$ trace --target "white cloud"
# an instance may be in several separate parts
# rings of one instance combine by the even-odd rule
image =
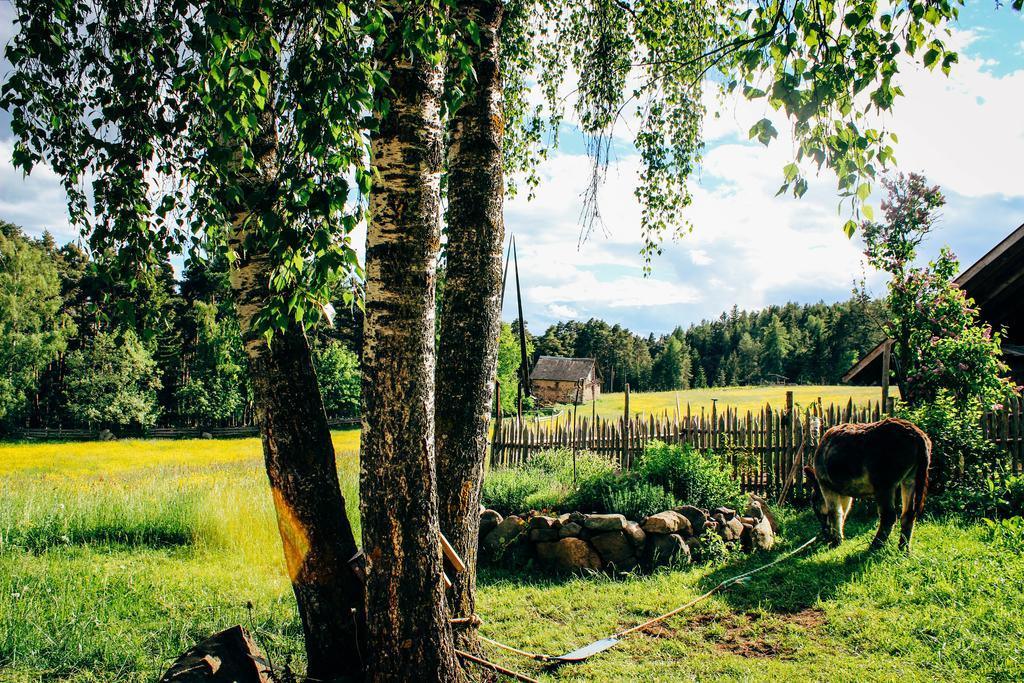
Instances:
[[[692,263],[698,266],[706,266],[712,264],[714,260],[705,249],[691,249],[689,252]]]
[[[692,186],[693,204],[685,211],[695,230],[677,242],[665,242],[663,255],[654,259],[652,277],[642,278],[643,260],[639,255],[641,210],[634,193],[640,159],[628,154],[615,159],[598,200],[605,227],[582,241],[580,222],[581,195],[591,174],[590,160],[583,154],[555,153],[539,170],[541,181],[534,201],[527,202],[524,193],[506,203],[506,229],[517,236],[526,317],[535,333],[557,319],[599,316],[643,332],[664,332],[737,305],[749,308],[789,300],[841,299],[849,293],[851,281],[861,275],[861,247],[841,234],[833,175],[809,178],[809,190],[801,200],[774,196],[794,149],[787,122],[764,103],[731,98],[719,101],[715,87],[708,87],[704,97],[710,113],[703,130],[709,148]],[[1009,215],[1024,197],[1024,69],[999,75],[989,68],[992,61],[969,56],[976,31],[954,31],[949,43],[961,53],[950,78],[905,63],[900,82],[906,94],[883,124],[901,137],[895,151],[902,169],[923,171],[952,197],[946,216],[965,225],[979,225],[972,236],[982,251],[1021,221],[1021,214]],[[67,224],[65,197],[54,174],[41,166],[27,179],[10,166],[11,142],[0,140],[0,217],[20,223],[37,233],[47,226],[61,239],[73,239],[77,233]],[[766,115],[774,121],[781,137],[768,148],[747,142],[749,126]],[[512,280],[505,300],[507,313],[516,309]],[[632,136],[632,125],[617,127],[617,143]],[[352,238],[358,251],[364,250],[365,225]],[[578,79],[570,73],[562,89],[569,92]],[[9,24],[0,2],[0,31]],[[1014,200],[993,205],[992,194]]]
[[[659,306],[692,303],[699,300],[699,293],[693,288],[684,284],[656,278],[644,278],[640,276],[624,276],[605,281],[599,280],[593,273],[577,271],[573,279],[561,286],[539,286],[526,288],[531,301],[587,304],[610,308]]]
[[[640,161],[633,155],[613,165],[599,201],[607,230],[580,243],[579,209],[581,193],[588,179],[589,160],[581,155],[557,154],[541,170],[542,180],[534,202],[515,199],[507,206],[507,228],[517,236],[527,318],[537,331],[560,316],[549,307],[551,303],[570,304],[577,311],[634,326],[640,331],[664,331],[733,306],[757,307],[789,297],[837,299],[846,296],[860,267],[860,248],[841,233],[832,179],[811,179],[811,189],[802,200],[774,197],[789,151],[782,146],[765,147],[730,143],[717,145],[706,154],[702,184],[693,183],[693,205],[686,210],[695,230],[676,242],[665,242],[663,255],[654,259],[652,277],[643,278],[640,250],[640,207],[633,193]]]
[[[548,313],[552,316],[561,319],[565,319],[565,320],[577,318],[579,315],[577,311],[571,307],[560,304],[553,304],[548,307]]]
[[[66,208],[66,196],[56,175],[45,165],[37,165],[30,176],[26,176],[11,164],[13,141],[0,139],[0,218],[24,226],[31,234],[39,234],[45,229],[50,230],[59,243],[78,238],[78,232],[70,226]]]
[[[732,306],[756,307],[788,300],[837,300],[848,295],[853,281],[864,275],[860,242],[842,234],[834,174],[811,175],[807,194],[799,200],[774,195],[782,181],[782,167],[793,159],[793,139],[785,118],[762,103],[733,98],[721,101],[712,87],[705,96],[710,110],[721,114],[705,122],[705,137],[709,143],[686,215],[696,229],[677,243],[666,243],[662,257],[655,257],[653,278],[640,278],[640,208],[633,194],[640,160],[630,155],[613,164],[599,202],[606,228],[580,243],[580,196],[590,175],[590,161],[582,155],[556,153],[541,169],[542,181],[532,204],[519,197],[507,206],[507,225],[518,237],[528,319],[537,327],[560,317],[551,304],[571,304],[575,312],[636,325],[639,331],[663,331]],[[1024,155],[1024,70],[998,76],[987,70],[988,62],[962,55],[950,78],[906,64],[901,82],[906,95],[897,101],[896,112],[883,123],[901,137],[895,152],[903,170],[922,170],[952,198],[947,212],[963,223],[962,209],[999,194],[1013,199],[1010,210],[1024,194],[1020,162]],[[747,142],[748,126],[765,115],[773,119],[781,137],[768,148]],[[993,234],[983,240],[992,244],[1021,220],[1017,214],[983,226]],[[976,33],[959,31],[950,40],[961,51],[977,38]],[[882,277],[868,272],[868,285],[878,290]]]
[[[910,170],[923,170],[931,181],[938,183],[948,190],[972,197],[994,194],[1013,196],[1024,193],[1024,173],[1021,169],[1024,149],[1024,68],[999,77],[984,67],[992,64],[991,60],[975,59],[960,52],[960,60],[947,79],[940,71],[930,72],[918,66],[904,66],[903,85],[905,96],[897,100],[895,113],[886,122],[890,130],[898,134],[900,141],[894,150],[901,167]]]

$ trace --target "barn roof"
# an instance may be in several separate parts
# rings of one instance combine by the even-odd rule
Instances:
[[[547,380],[575,382],[589,377],[595,365],[595,358],[568,358],[552,356],[540,356],[530,376],[530,380]]]
[[[979,310],[981,319],[997,329],[1006,327],[1006,334],[1003,340],[1004,360],[1008,363],[1015,378],[1024,377],[1024,345],[1024,307],[1021,303],[1024,298],[1024,225],[1021,225],[954,280],[975,302]],[[848,371],[842,378],[844,382],[856,384],[876,384],[881,382],[883,349],[886,342],[881,342]]]

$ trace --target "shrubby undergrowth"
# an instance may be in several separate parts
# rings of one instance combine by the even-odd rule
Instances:
[[[1012,473],[1006,463],[1006,452],[986,438],[980,425],[981,408],[970,409],[957,404],[949,394],[941,392],[935,399],[916,408],[901,406],[898,415],[915,423],[928,434],[932,442],[932,462],[929,473],[930,477],[929,510],[936,513],[954,513],[974,518],[983,517],[1001,518],[1024,513],[1024,477]]]
[[[681,503],[703,508],[711,508],[722,505],[733,506],[740,504],[742,495],[739,484],[732,476],[728,465],[722,457],[713,452],[701,452],[690,446],[669,445],[659,441],[652,441],[646,447],[638,467],[638,474],[646,480],[659,485],[676,497]]]
[[[486,505],[504,514],[511,514],[530,509],[559,509],[574,491],[576,485],[582,486],[614,476],[614,468],[608,460],[588,452],[578,452],[576,456],[575,482],[574,486],[573,455],[568,449],[551,449],[531,455],[523,465],[505,469],[494,470],[486,476],[483,488],[483,499]]]
[[[483,503],[503,514],[521,513],[528,510],[579,511],[590,513],[620,513],[633,520],[683,504],[707,508],[739,504],[742,497],[738,483],[731,476],[727,465],[718,454],[697,451],[690,446],[680,446],[654,441],[648,443],[634,471],[618,473],[607,459],[587,452],[576,454],[576,475],[574,479],[572,453],[566,449],[553,449],[534,454],[522,466],[492,471],[484,478]]]

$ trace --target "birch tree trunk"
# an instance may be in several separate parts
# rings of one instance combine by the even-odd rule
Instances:
[[[230,265],[231,292],[238,316],[253,389],[256,416],[260,431],[268,476],[287,567],[303,626],[309,678],[316,680],[360,679],[362,667],[360,643],[364,597],[360,568],[351,563],[358,551],[340,488],[329,427],[304,330],[293,323],[288,330],[274,335],[270,344],[253,322],[270,298],[269,278],[272,268],[271,260],[252,233],[258,217],[273,211],[274,184],[278,160],[275,107],[271,101],[259,115],[260,134],[251,144],[256,163],[254,170],[239,171],[241,195],[233,211],[229,245],[235,256]]]
[[[361,506],[367,577],[368,678],[377,681],[457,681],[461,676],[454,651],[442,579],[434,450],[434,360],[436,262],[440,238],[440,185],[443,135],[440,121],[441,69],[420,56],[410,61],[400,28],[404,20],[400,3],[388,4],[393,16],[377,49],[378,68],[389,74],[389,86],[381,98],[388,100],[371,140],[372,161],[377,173],[370,199],[370,219],[367,238],[362,407]]]
[[[452,120],[448,163],[449,167],[445,288],[442,303],[437,373],[436,436],[441,529],[466,563],[468,570],[454,577],[449,602],[453,617],[468,617],[475,613],[475,600],[480,496],[496,370],[501,311],[502,247],[504,238],[502,137],[504,116],[499,56],[499,34],[502,18],[502,3],[496,0],[476,0],[462,4],[463,11],[476,20],[480,29],[480,46],[469,45],[477,78],[476,88]],[[455,630],[455,643],[462,649],[479,650],[475,629],[464,628]]]

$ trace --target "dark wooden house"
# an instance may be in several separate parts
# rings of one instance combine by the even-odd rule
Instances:
[[[600,394],[600,380],[597,373],[596,362],[594,358],[569,358],[550,356],[540,356],[530,375],[532,395],[542,404],[571,403],[577,398],[577,389],[582,388],[578,396],[581,402],[589,401],[597,398]]]
[[[980,318],[997,330],[1003,330],[1002,347],[1004,360],[1010,367],[1011,375],[1017,384],[1024,384],[1024,225],[1021,225],[984,256],[958,276],[955,281],[975,303],[979,310]],[[862,385],[881,385],[887,347],[891,344],[887,340],[867,354],[844,375],[843,380],[848,383]]]

